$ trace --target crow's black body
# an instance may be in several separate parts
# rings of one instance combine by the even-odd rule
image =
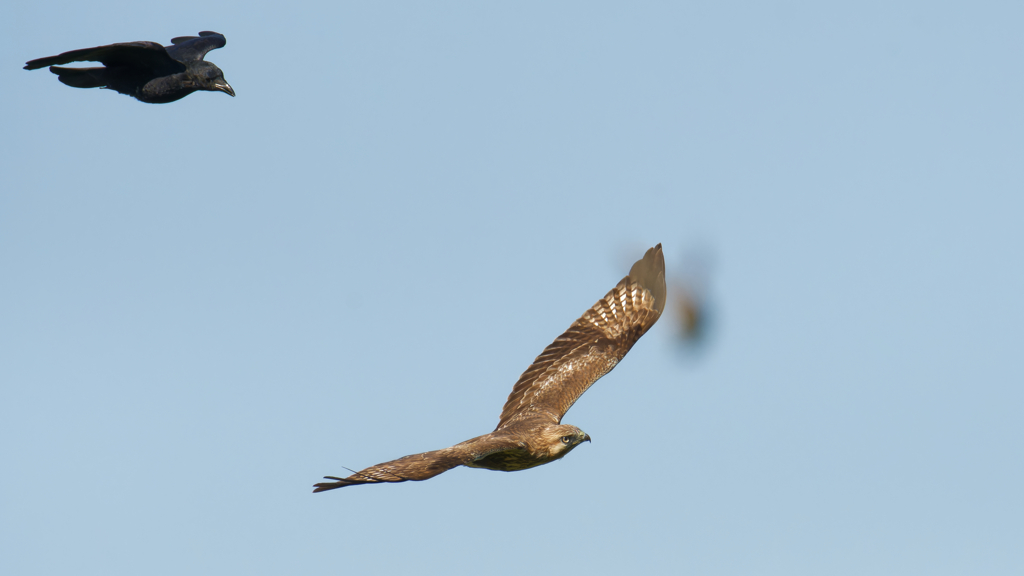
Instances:
[[[63,84],[79,88],[108,88],[147,103],[168,103],[182,98],[197,90],[222,91],[234,97],[234,91],[224,79],[222,71],[212,63],[203,60],[208,51],[225,46],[226,40],[222,34],[205,31],[196,36],[172,38],[170,46],[165,47],[157,43],[144,41],[114,44],[66,52],[59,55],[28,61],[24,69],[32,70],[48,66]],[[56,66],[79,61],[97,61],[103,63],[105,67],[71,68]]]

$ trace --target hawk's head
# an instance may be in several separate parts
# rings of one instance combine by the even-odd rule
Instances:
[[[544,428],[541,434],[541,438],[543,443],[543,447],[547,452],[547,457],[551,459],[557,459],[564,456],[583,442],[590,442],[592,438],[576,426],[568,425],[552,425]]]

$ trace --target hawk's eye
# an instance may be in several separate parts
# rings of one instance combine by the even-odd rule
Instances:
[[[565,444],[570,444],[575,436],[569,435],[568,435],[566,436],[561,437],[561,441]]]

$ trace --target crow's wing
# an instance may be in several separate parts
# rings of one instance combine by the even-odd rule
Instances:
[[[609,293],[590,308],[538,356],[515,384],[502,411],[496,431],[518,421],[539,417],[558,423],[573,404],[592,384],[615,367],[637,341],[658,319],[665,305],[667,293],[662,249],[660,244],[647,251],[644,257],[633,265],[628,276],[622,279]]]
[[[172,45],[166,48],[167,53],[176,60],[182,62],[187,62],[203,60],[206,54],[212,50],[224,47],[226,43],[226,39],[222,34],[208,31],[199,32],[199,36],[187,36],[172,38]]]
[[[49,66],[67,64],[72,62],[91,61],[101,62],[108,67],[134,67],[156,71],[165,71],[169,73],[184,71],[185,67],[179,62],[170,57],[164,47],[154,42],[140,41],[138,42],[118,43],[114,44],[70,51],[54,56],[33,60],[26,63],[24,69],[31,70]]]

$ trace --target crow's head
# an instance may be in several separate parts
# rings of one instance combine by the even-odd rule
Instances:
[[[188,69],[189,75],[193,81],[195,89],[211,91],[220,91],[228,94],[234,98],[235,92],[224,78],[223,73],[215,64],[201,60],[188,64]]]

